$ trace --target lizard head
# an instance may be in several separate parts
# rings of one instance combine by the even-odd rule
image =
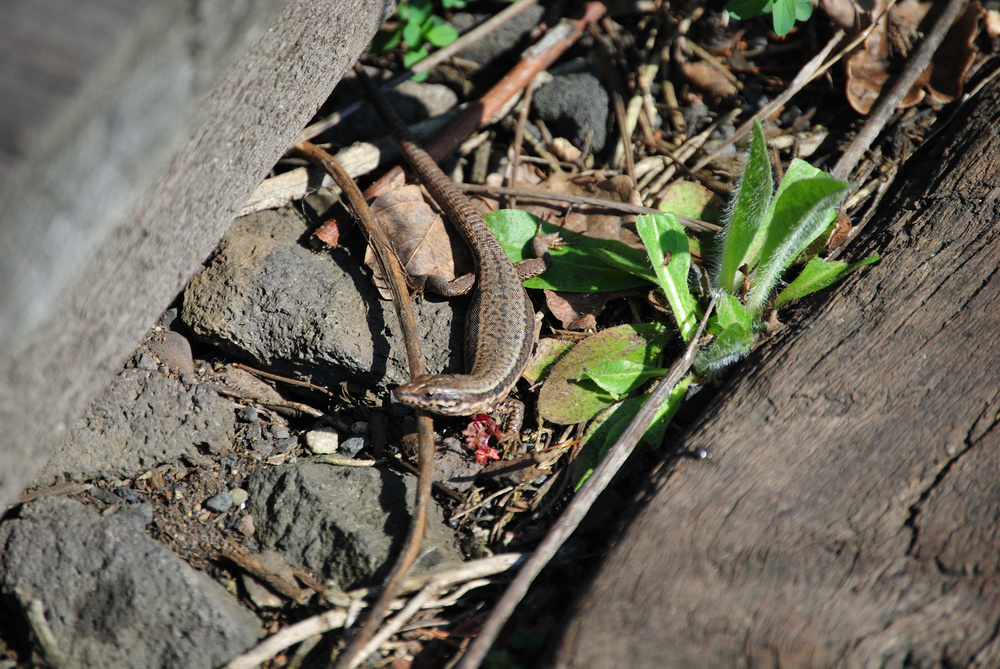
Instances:
[[[460,390],[462,375],[424,375],[396,388],[393,392],[395,399],[404,404],[439,414],[455,416],[462,416],[485,412],[479,403],[471,400],[467,391]]]

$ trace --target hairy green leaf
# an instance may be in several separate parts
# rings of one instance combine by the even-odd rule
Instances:
[[[663,368],[652,366],[627,359],[615,359],[593,366],[586,370],[585,376],[591,379],[601,388],[616,398],[620,398],[634,390],[649,379],[663,376],[670,370]]]
[[[746,307],[752,316],[759,319],[765,303],[770,296],[781,275],[804,249],[827,228],[835,215],[835,207],[843,199],[849,185],[821,172],[821,176],[798,181],[785,189],[776,199],[773,216],[761,252],[761,260],[752,281]]]
[[[707,378],[714,378],[726,368],[746,355],[754,344],[754,335],[738,323],[734,323],[725,329],[707,349],[703,349],[696,358],[694,365],[697,372]]]
[[[544,419],[559,424],[574,424],[592,419],[618,400],[599,387],[592,379],[586,378],[585,370],[601,365],[610,360],[627,360],[644,365],[651,365],[656,361],[668,339],[673,336],[671,331],[659,323],[642,323],[614,327],[597,333],[578,343],[553,365],[539,392],[537,405],[539,413]]]
[[[827,261],[814,257],[809,262],[802,270],[798,277],[787,286],[776,298],[775,307],[779,307],[791,301],[821,290],[840,280],[857,269],[878,261],[879,256],[870,256],[857,263],[851,264],[840,261]]]
[[[755,118],[751,143],[743,176],[733,202],[730,216],[724,231],[722,257],[716,281],[716,287],[728,292],[735,291],[739,269],[744,262],[760,227],[771,200],[773,185],[772,169],[761,124]]]
[[[754,329],[753,318],[736,296],[731,295],[727,293],[723,293],[718,296],[713,319],[717,325],[720,332],[725,329],[734,324],[739,324],[746,330],[751,333]]]
[[[697,327],[698,315],[698,307],[697,302],[691,293],[687,283],[690,266],[690,248],[686,233],[673,214],[649,214],[639,216],[636,223],[637,230],[649,254],[658,285],[665,294],[673,312],[684,342],[689,342]]]

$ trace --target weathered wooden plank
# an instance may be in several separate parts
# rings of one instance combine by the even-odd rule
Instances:
[[[243,2],[159,0],[129,3],[112,0],[64,3],[53,0],[10,0],[0,23],[0,107],[0,135],[5,137],[0,153],[0,400],[0,509],[4,508],[65,432],[67,426],[106,384],[147,329],[213,249],[242,204],[350,66],[393,5],[371,0],[247,0]]]
[[[647,502],[621,537],[579,603],[558,650],[558,667],[917,666],[996,666],[1000,658],[1000,532],[1000,437],[997,427],[1000,410],[1000,246],[997,225],[1000,209],[1000,146],[995,139],[1000,116],[1000,84],[994,81],[941,136],[910,159],[854,254],[881,252],[885,259],[835,289],[835,294],[810,300],[786,334],[751,357],[681,443],[684,449],[708,448],[715,456],[710,464],[682,460],[666,470],[650,489]]]

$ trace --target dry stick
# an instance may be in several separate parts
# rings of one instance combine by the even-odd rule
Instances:
[[[346,669],[354,669],[362,663],[365,658],[377,652],[380,646],[396,633],[422,608],[439,592],[442,587],[432,582],[426,586],[414,596],[410,600],[399,612],[371,637],[345,665]]]
[[[383,86],[383,90],[394,88],[419,73],[430,69],[451,57],[469,45],[478,41],[533,5],[539,0],[519,0],[494,16],[463,35],[453,43],[434,52],[423,60],[417,63]],[[360,109],[366,100],[362,98],[324,119],[308,126],[300,132],[293,145],[309,140],[336,125]]]
[[[515,135],[509,151],[509,188],[516,188],[519,168],[524,131],[534,92],[539,84],[539,77],[535,76],[526,88],[521,103],[521,109],[515,131]],[[507,204],[508,209],[516,207],[516,199],[511,199]]]
[[[668,398],[670,393],[692,365],[698,348],[698,343],[715,304],[714,296],[695,334],[684,353],[671,367],[667,375],[659,384],[599,465],[581,488],[507,589],[459,663],[456,669],[475,669],[479,667],[499,633],[535,578],[579,525],[601,492],[606,488],[652,423],[656,413]]]
[[[839,179],[846,179],[854,169],[861,157],[882,130],[890,117],[895,111],[900,102],[927,67],[949,29],[966,5],[969,0],[950,0],[915,52],[908,58],[904,68],[889,88],[882,91],[862,130],[837,162],[832,171],[832,175]]]
[[[579,205],[599,207],[607,210],[639,215],[646,214],[663,214],[662,210],[632,204],[593,197],[563,194],[537,189],[497,187],[461,183],[457,185],[462,191],[489,196],[513,196],[544,201],[555,201]],[[716,232],[721,230],[721,226],[696,219],[683,216],[676,216],[681,225],[690,229],[701,232]]]
[[[334,608],[287,627],[264,640],[257,646],[231,661],[224,669],[253,669],[286,649],[311,637],[342,627],[346,622],[348,611]],[[407,592],[415,592],[434,582],[446,586],[481,580],[485,577],[496,575],[517,567],[525,560],[524,554],[512,553],[493,556],[436,572],[406,579],[402,589]],[[364,597],[375,592],[374,588],[363,588],[347,593],[353,597]],[[403,603],[401,599],[393,603],[393,608],[400,608]]]
[[[426,372],[420,350],[418,333],[401,264],[386,234],[375,218],[354,181],[331,155],[309,142],[296,145],[297,150],[329,173],[342,189],[368,238],[391,292],[405,343],[411,374],[414,378]],[[432,420],[426,412],[418,410],[416,414],[419,468],[414,512],[406,541],[380,597],[370,609],[369,614],[354,640],[342,654],[337,666],[347,663],[376,631],[387,609],[419,555],[426,524],[426,518],[431,496],[434,447]]]
[[[628,127],[622,89],[627,89],[627,81],[623,80],[620,69],[617,65],[614,48],[598,29],[596,23],[588,27],[588,31],[591,37],[597,42],[599,47],[596,52],[598,63],[607,79],[611,82],[610,90],[619,138],[621,153],[619,158],[617,146],[615,152],[615,163],[614,167],[618,167],[620,159],[625,161],[625,174],[635,183],[635,169],[633,152],[631,148],[631,133]],[[613,24],[609,22],[604,26],[613,40]]]

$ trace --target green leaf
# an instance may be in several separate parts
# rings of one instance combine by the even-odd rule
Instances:
[[[802,22],[806,21],[811,17],[814,8],[811,0],[795,0],[795,20]]]
[[[772,13],[773,25],[775,33],[782,36],[786,35],[792,28],[795,22],[795,0],[775,0],[772,9]]]
[[[731,0],[727,5],[727,10],[734,18],[742,20],[754,17],[771,11],[771,0]]]
[[[841,261],[828,262],[816,257],[812,258],[802,270],[798,277],[787,286],[778,296],[775,303],[776,308],[782,306],[787,303],[823,289],[842,279],[855,270],[878,261],[879,256],[870,256],[859,262],[851,265]]]
[[[748,156],[742,179],[733,202],[731,213],[724,232],[722,258],[715,284],[722,290],[732,293],[737,287],[739,269],[747,260],[748,254],[770,204],[773,187],[772,169],[760,120],[754,119],[752,139]]]
[[[641,323],[614,327],[597,333],[578,343],[555,363],[539,391],[537,405],[539,413],[545,419],[558,424],[573,424],[593,419],[602,411],[616,403],[616,399],[597,385],[592,379],[586,378],[586,371],[612,360],[624,360],[643,365],[653,365],[671,336],[671,331],[659,323]]]
[[[447,24],[443,24],[432,27],[424,33],[424,37],[428,42],[437,47],[443,47],[452,43],[458,38],[459,34],[455,28]]]
[[[593,251],[601,260],[612,267],[631,274],[651,283],[655,284],[657,280],[656,274],[651,267],[648,255],[624,244],[615,243],[604,248],[594,247]]]
[[[465,0],[442,0],[442,7],[448,10],[461,9],[465,8],[467,4]]]
[[[648,399],[649,394],[628,399],[610,408],[601,414],[585,435],[585,444],[574,464],[573,478],[575,489],[584,483]],[[681,405],[694,378],[691,374],[679,381],[670,394],[667,400],[658,410],[651,425],[642,438],[642,442],[655,447],[662,443],[666,428]]]
[[[744,258],[744,263],[752,270],[760,260],[760,252],[772,221],[777,201],[789,187],[805,179],[828,176],[825,172],[800,159],[793,159],[786,171],[785,176],[774,193],[767,211]]]
[[[754,344],[754,335],[738,323],[734,323],[725,329],[707,349],[703,349],[696,358],[694,365],[697,372],[707,378],[714,378],[726,368],[746,355]]]
[[[411,49],[415,49],[421,46],[423,41],[423,32],[422,21],[414,19],[406,22],[403,28],[403,39]]]
[[[421,46],[419,49],[407,51],[403,57],[403,61],[404,67],[409,68],[427,57],[429,53],[425,46]],[[412,78],[414,81],[418,81],[417,75]],[[419,74],[427,75],[427,72],[423,72]]]
[[[698,317],[698,305],[688,286],[688,275],[690,267],[690,246],[684,230],[673,214],[649,214],[639,216],[636,223],[636,228],[649,254],[658,285],[665,294],[672,309],[684,342],[689,342],[697,327]]]
[[[747,310],[756,318],[760,317],[765,303],[770,296],[781,275],[814,238],[823,232],[833,219],[836,206],[846,194],[848,184],[821,172],[821,176],[797,181],[776,197],[773,216],[761,252],[761,260],[753,279],[747,301]]]
[[[724,330],[733,324],[737,324],[743,327],[747,332],[753,332],[754,328],[753,318],[736,296],[731,295],[727,293],[722,293],[717,299],[714,317],[721,330]]]
[[[369,50],[376,53],[384,53],[390,51],[398,45],[402,37],[403,27],[401,25],[392,31],[382,31],[376,34],[369,46]]]
[[[635,258],[635,252],[622,243],[611,240],[600,240],[582,235],[567,236],[562,247],[550,250],[552,265],[546,272],[525,282],[525,287],[574,292],[605,292],[637,287],[645,284],[646,280],[610,265],[598,256],[598,251],[602,249],[621,257]],[[508,256],[515,262],[533,256],[527,251],[541,224],[541,234],[558,233],[561,229],[521,210],[501,210],[487,214],[484,218]]]
[[[672,182],[661,194],[661,198],[657,208],[664,213],[668,213],[711,222],[718,220],[719,211],[716,205],[717,197],[713,192],[700,184],[692,181],[678,180]]]
[[[405,23],[409,21],[416,11],[409,2],[400,2],[397,7],[397,16],[400,21]]]
[[[618,399],[638,388],[643,383],[651,378],[664,376],[669,370],[664,368],[652,366],[625,359],[616,359],[591,367],[585,372],[585,376],[591,379],[602,389]]]

